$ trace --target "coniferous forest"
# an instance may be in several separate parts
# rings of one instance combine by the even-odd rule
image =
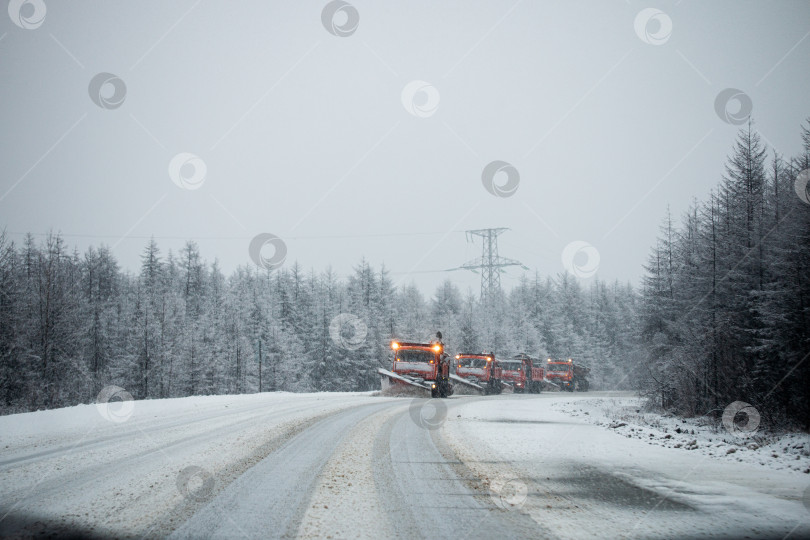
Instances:
[[[724,177],[706,199],[695,203],[679,220],[667,215],[648,261],[641,291],[638,344],[644,352],[644,389],[663,407],[685,415],[716,414],[737,399],[754,405],[765,421],[775,425],[789,420],[810,428],[810,220],[807,172],[797,181],[800,172],[810,170],[810,120],[801,128],[802,152],[798,157],[786,158],[768,149],[752,124],[741,130],[726,165]]]
[[[427,299],[413,284],[396,288],[387,270],[359,260],[351,276],[337,276],[329,269],[304,269],[294,262],[272,271],[246,265],[227,276],[189,240],[179,253],[163,252],[154,238],[144,247],[138,272],[122,271],[109,247],[100,246],[79,254],[57,232],[39,240],[30,235],[18,242],[0,234],[0,412],[11,413],[93,402],[103,387],[117,384],[138,399],[266,391],[360,391],[380,388],[376,367],[389,365],[388,344],[391,338],[428,340],[440,329],[450,351],[492,350],[502,357],[523,351],[535,356],[572,357],[592,368],[592,389],[637,389],[658,405],[682,415],[718,415],[731,401],[742,400],[755,405],[766,422],[808,428],[810,418],[810,206],[795,190],[797,174],[810,168],[810,122],[801,129],[803,153],[788,159],[767,148],[751,124],[741,131],[727,161],[726,173],[713,191],[680,216],[666,215],[639,286],[593,279],[584,283],[570,274],[523,276],[515,287],[485,302],[447,280]]]
[[[452,282],[444,281],[429,300],[413,285],[395,289],[387,271],[360,261],[349,279],[339,279],[328,269],[317,274],[292,263],[272,272],[245,265],[228,276],[202,258],[195,243],[189,241],[180,254],[162,253],[154,239],[143,250],[141,270],[136,276],[121,271],[108,248],[90,249],[83,254],[69,251],[62,238],[54,234],[39,244],[29,237],[18,247],[4,239],[0,244],[2,280],[0,331],[2,358],[0,381],[4,411],[11,412],[92,402],[103,387],[112,384],[125,388],[135,399],[265,391],[350,391],[379,389],[378,366],[388,367],[390,339],[430,340],[441,329],[450,350],[526,351],[579,358],[599,366],[597,375],[606,381],[619,379],[633,342],[633,327],[637,298],[631,286],[596,282],[585,288],[568,273],[552,278],[523,279],[507,296],[494,299],[493,305],[483,310],[476,294],[462,294]],[[331,331],[343,313],[350,323]]]

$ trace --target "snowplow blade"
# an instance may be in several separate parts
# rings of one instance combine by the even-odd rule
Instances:
[[[547,379],[543,379],[543,388],[549,390],[561,390],[561,387],[555,383]]]
[[[410,387],[414,389],[419,389],[418,392],[426,391],[430,394],[431,388],[425,383],[417,382],[382,368],[378,368],[378,373],[381,379],[381,389],[384,394],[389,393],[397,393],[398,386],[400,388]]]
[[[449,377],[453,382],[463,385],[468,388],[474,389],[479,392],[483,395],[486,390],[481,386],[479,384],[473,383],[454,374],[450,374]]]

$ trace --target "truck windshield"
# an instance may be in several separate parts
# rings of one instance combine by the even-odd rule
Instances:
[[[558,364],[551,363],[547,364],[547,371],[560,372],[566,372],[570,370],[570,364]]]
[[[458,362],[461,367],[478,368],[487,368],[487,360],[482,358],[461,358]]]
[[[402,349],[397,352],[396,360],[407,362],[428,363],[433,360],[435,360],[435,354],[431,351],[420,349]]]
[[[507,361],[505,362],[501,362],[501,366],[503,370],[514,371],[520,371],[522,368],[522,362],[518,361]]]

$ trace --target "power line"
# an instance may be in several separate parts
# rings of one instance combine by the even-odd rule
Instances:
[[[431,232],[396,233],[374,233],[364,234],[330,235],[290,236],[283,237],[284,240],[304,240],[337,239],[372,238],[424,236],[433,236],[447,234],[448,231],[433,231]],[[219,241],[242,240],[251,240],[254,236],[169,236],[147,235],[128,235],[126,239],[181,240],[214,240]],[[60,232],[50,233],[34,233],[10,231],[4,231],[7,235],[26,236],[45,237],[50,235],[74,238],[105,239],[121,239],[121,235],[107,235],[64,233]],[[452,232],[465,232],[462,230],[453,230]]]

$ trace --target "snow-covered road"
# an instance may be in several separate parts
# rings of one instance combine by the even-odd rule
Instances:
[[[274,394],[204,397],[134,402],[134,409],[103,417],[94,405],[0,417],[0,535],[52,531],[114,536],[199,538],[332,537],[570,538],[785,537],[810,537],[810,509],[802,501],[810,475],[720,459],[686,450],[651,445],[565,413],[606,394],[557,394],[455,397],[445,400],[373,397],[367,394]]]

